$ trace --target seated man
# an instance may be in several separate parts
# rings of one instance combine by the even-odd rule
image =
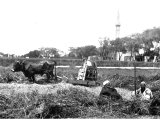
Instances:
[[[87,68],[92,67],[94,65],[95,68],[95,63],[89,59],[85,60],[87,59],[83,59],[83,63],[84,62],[82,67],[83,68],[79,69],[78,76],[77,80],[85,80],[85,76],[89,73],[87,73]],[[86,75],[85,73],[86,71]]]
[[[111,99],[117,100],[122,99],[122,98],[115,88],[111,86],[110,82],[107,80],[103,82],[103,85],[102,89],[100,93],[100,97],[106,97],[104,96],[108,97],[106,96],[111,97]]]
[[[146,83],[144,81],[140,83],[140,87],[141,86],[136,92],[137,96],[141,98],[141,100],[147,100],[147,101],[153,98],[152,91],[148,88],[146,88]]]

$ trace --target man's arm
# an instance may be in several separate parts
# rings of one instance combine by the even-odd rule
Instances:
[[[150,95],[151,100],[153,97],[152,91],[148,88],[146,90],[146,94]]]
[[[139,95],[141,91],[141,89],[140,87],[137,91],[136,89],[136,94],[138,94]]]

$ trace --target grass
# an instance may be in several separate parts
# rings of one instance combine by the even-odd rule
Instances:
[[[126,69],[105,69],[99,68],[98,71],[98,79],[97,81],[102,84],[105,80],[110,80],[113,86],[117,87],[124,88],[131,90],[134,90],[134,70]],[[137,69],[136,72],[137,88],[141,87],[139,85],[139,84],[141,81],[145,81],[148,85],[148,87],[154,88],[156,86],[152,87],[155,81],[160,80],[160,70],[148,69]],[[65,76],[69,78],[70,79],[75,79],[78,75],[78,68],[73,67],[71,68],[57,68],[57,75],[61,76]],[[158,88],[157,86],[156,88]]]

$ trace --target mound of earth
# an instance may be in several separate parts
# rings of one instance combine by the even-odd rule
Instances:
[[[30,84],[22,83],[24,84],[18,83],[13,83],[9,84],[5,83],[0,83],[0,93],[3,94],[9,95],[13,93],[13,92],[16,93],[30,93],[34,91],[36,91],[40,94],[47,94],[51,93],[53,94],[57,92],[57,90],[60,90],[72,88],[76,88],[82,90],[86,90],[98,96],[101,90],[101,87],[95,87],[91,88],[82,86],[75,86],[71,84],[66,83],[50,84],[40,85],[42,84]]]
[[[98,108],[96,105],[96,101],[98,98],[97,94],[98,88],[88,88],[80,86],[74,86],[70,84],[63,83],[55,84],[42,85],[34,84],[21,84],[14,83],[10,84],[1,84],[0,87],[0,108],[1,106],[0,113],[0,118],[70,118],[87,117],[91,117],[95,114],[96,116],[102,114],[102,112],[98,110]],[[93,91],[96,89],[96,92]],[[94,114],[91,113],[94,112]],[[5,100],[8,99],[7,101]]]
[[[121,101],[109,101],[109,99],[103,99],[104,104],[98,107],[97,107],[99,101],[99,95],[102,88],[103,87],[92,87],[92,88],[81,86],[75,86],[71,84],[66,83],[50,84],[43,85],[35,84],[21,84],[17,83],[7,84],[1,83],[0,86],[0,95],[7,95],[12,97],[12,102],[16,102],[17,103],[6,103],[13,105],[18,103],[15,101],[21,100],[20,101],[25,103],[19,103],[20,107],[25,104],[30,104],[31,108],[30,107],[25,110],[31,109],[30,114],[29,116],[27,112],[26,114],[30,117],[28,118],[40,118],[40,116],[44,116],[47,115],[49,119],[55,115],[54,119],[55,118],[59,116],[61,117],[59,118],[71,118],[83,116],[83,118],[94,118],[94,113],[96,118],[100,117],[98,118],[104,117],[106,113],[107,114],[112,118],[109,111],[116,112],[116,116],[122,115],[121,111],[127,115],[134,114],[147,115],[151,114],[150,109],[150,103],[146,102],[141,102],[143,101],[133,99],[132,96],[132,92],[134,91],[128,91],[130,90],[120,88],[116,88],[117,92],[122,96],[123,100]],[[70,112],[75,112],[76,114],[75,115]],[[36,103],[31,103],[29,102],[33,101]],[[28,103],[26,100],[22,100],[27,98]],[[81,110],[83,114],[80,113]],[[59,111],[59,113],[57,112],[55,111]],[[22,114],[21,117],[23,116]]]

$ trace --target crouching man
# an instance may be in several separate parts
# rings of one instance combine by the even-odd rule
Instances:
[[[113,100],[117,100],[122,99],[122,98],[115,88],[112,86],[111,87],[110,81],[107,80],[103,82],[103,86],[102,89],[100,93],[100,97],[109,97]]]
[[[136,92],[137,97],[140,97],[142,99],[140,100],[145,100],[150,101],[153,97],[152,91],[148,88],[146,87],[146,83],[144,81],[140,83],[140,87]]]

